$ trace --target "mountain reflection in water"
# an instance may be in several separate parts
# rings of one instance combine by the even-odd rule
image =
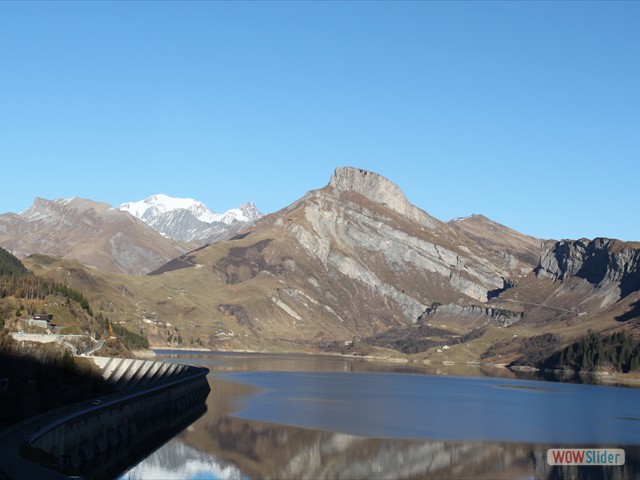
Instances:
[[[314,416],[314,398],[322,393],[324,386],[316,383],[317,391],[307,391],[303,396],[294,388],[290,391],[277,384],[284,377],[293,386],[306,375],[257,374],[251,373],[237,375],[233,372],[392,372],[452,375],[502,376],[505,380],[495,381],[494,390],[536,395],[563,385],[550,383],[510,382],[516,375],[505,369],[467,368],[459,366],[440,366],[435,369],[402,365],[376,364],[362,360],[337,357],[277,355],[203,354],[171,354],[171,361],[199,364],[210,368],[211,393],[207,400],[208,413],[176,438],[128,472],[123,478],[132,479],[170,478],[211,479],[343,479],[496,478],[640,478],[640,441],[633,444],[574,445],[521,441],[471,441],[458,438],[388,438],[398,435],[375,435],[342,431],[326,419],[330,400],[340,400],[339,392],[324,399],[327,404],[316,410],[317,417],[313,423],[298,421],[295,409],[307,403],[307,416]],[[627,462],[621,467],[551,467],[546,464],[546,450],[559,447],[576,446],[625,448]],[[375,423],[375,414],[388,422],[398,413],[389,403],[384,411],[371,412],[369,418],[363,411],[361,417]],[[356,385],[348,385],[349,381],[366,380],[366,375],[344,376],[347,382],[338,388],[360,388]],[[402,399],[406,391],[389,392],[390,401]],[[605,426],[608,418],[587,419]],[[621,391],[640,395],[640,390],[615,389]],[[291,413],[287,422],[277,415]],[[358,424],[357,414],[349,422]],[[536,417],[526,420],[535,426]],[[535,415],[545,415],[543,409]]]
[[[295,372],[245,372],[225,375],[229,379],[260,387],[264,391],[250,398],[236,417],[335,431],[368,437],[389,438],[437,439],[455,441],[498,441],[567,444],[608,444],[627,445],[640,444],[640,430],[637,423],[629,420],[637,415],[640,402],[640,390],[616,387],[489,378],[375,373]]]

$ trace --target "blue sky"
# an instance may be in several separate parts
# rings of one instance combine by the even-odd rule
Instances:
[[[410,201],[443,221],[478,212],[522,232],[545,238],[611,237],[640,241],[638,192],[640,161],[640,2],[167,2],[4,2],[0,2],[0,158],[3,182],[0,212],[19,212],[29,207],[36,196],[47,198],[83,197],[116,205],[158,193],[199,199],[218,212],[251,200],[266,214],[281,209],[311,190],[325,185],[336,166],[350,165],[378,172],[399,185]]]

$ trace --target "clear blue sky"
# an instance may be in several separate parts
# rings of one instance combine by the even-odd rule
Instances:
[[[335,166],[350,165],[378,172],[399,185],[411,202],[443,221],[478,212],[522,232],[545,238],[611,237],[640,241],[640,27],[640,2],[265,2],[0,2],[0,162],[3,181],[0,212],[19,212],[29,207],[36,196],[52,199],[78,196],[117,205],[158,193],[199,199],[218,212],[252,199],[265,214],[283,208],[310,190],[326,185]]]

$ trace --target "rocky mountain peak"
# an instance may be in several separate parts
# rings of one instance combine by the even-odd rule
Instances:
[[[538,262],[542,240],[516,231],[480,214],[473,214],[466,217],[455,218],[447,223],[452,229],[462,234],[477,244],[489,249],[513,256],[522,262],[528,268],[534,267]]]
[[[190,198],[176,198],[161,194],[157,194],[140,201],[120,204],[120,210],[125,211],[138,218],[165,237],[179,241],[203,244],[228,239],[237,234],[239,230],[249,226],[262,216],[253,202],[248,202],[237,208],[231,209],[221,214],[216,213],[201,202]]]
[[[161,194],[156,194],[137,202],[128,202],[120,205],[120,210],[126,211],[146,222],[146,221],[159,215],[178,210],[187,210],[199,217],[216,215],[207,209],[205,205],[191,198],[176,198]],[[207,218],[200,218],[202,220],[206,222]]]
[[[365,170],[352,167],[337,167],[330,180],[328,187],[333,189],[334,193],[338,195],[345,192],[355,192],[364,196],[370,200],[411,219],[432,227],[438,223],[435,219],[411,204],[406,198],[400,187],[381,175]]]
[[[329,186],[338,192],[351,191],[357,192],[375,202],[386,205],[395,210],[404,209],[408,202],[399,187],[384,177],[376,173],[361,169],[350,167],[337,167],[330,180]]]
[[[77,197],[51,200],[36,197],[32,206],[18,215],[28,222],[37,221],[60,222],[69,221],[74,222],[81,216],[94,215],[98,214],[106,218],[111,218],[116,210],[108,204],[94,201]]]
[[[259,212],[255,204],[252,201],[239,205],[238,210],[250,221],[255,221],[261,218],[263,214]]]
[[[447,223],[456,223],[460,222],[469,223],[473,222],[475,223],[479,222],[496,223],[492,221],[492,220],[481,214],[475,214],[475,213],[468,216],[462,217],[458,217],[451,220]]]

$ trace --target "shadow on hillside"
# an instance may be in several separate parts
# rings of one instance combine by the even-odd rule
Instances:
[[[206,412],[206,394],[182,405],[177,411],[171,402],[160,402],[154,406],[156,416],[148,423],[141,416],[124,409],[120,404],[112,408],[107,406],[96,408],[94,413],[89,413],[92,422],[98,422],[106,434],[96,435],[88,443],[86,438],[76,446],[66,444],[53,452],[43,450],[37,440],[26,442],[26,437],[33,438],[32,433],[23,438],[21,430],[26,428],[35,432],[45,432],[51,419],[41,418],[42,423],[35,419],[29,424],[29,418],[63,407],[77,404],[78,412],[81,416],[67,422],[69,427],[62,430],[64,436],[67,429],[74,438],[72,424],[86,422],[88,418],[86,410],[90,400],[116,393],[112,385],[105,381],[91,360],[42,350],[37,358],[14,352],[0,351],[0,431],[24,421],[22,425],[15,425],[19,433],[14,434],[12,429],[8,429],[2,447],[19,449],[23,458],[66,475],[79,475],[88,479],[105,479],[116,478],[156,450],[199,418]],[[21,474],[16,473],[0,459],[0,479],[21,478]],[[106,418],[110,422],[115,414],[121,423],[116,426],[100,423]],[[95,450],[100,441],[104,442],[100,449]],[[111,435],[106,436],[107,428],[111,429]]]
[[[76,359],[72,356],[52,355],[43,355],[41,360],[26,355],[9,352],[0,352],[0,421],[0,430],[28,418],[56,408],[115,392],[113,388],[104,380],[88,360]]]
[[[633,319],[640,317],[640,299],[632,304],[632,309],[625,313],[616,317],[617,322],[626,322]]]

